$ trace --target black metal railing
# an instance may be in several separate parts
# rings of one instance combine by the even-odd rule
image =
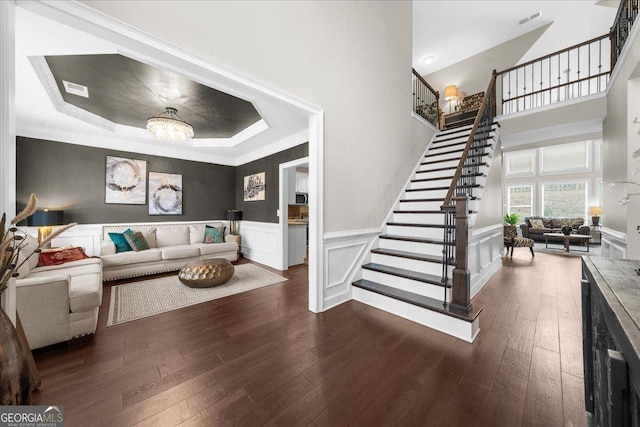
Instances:
[[[483,158],[492,146],[491,139],[491,133],[496,111],[496,96],[495,92],[496,72],[494,71],[485,94],[450,186],[441,208],[445,216],[444,223],[443,262],[442,279],[443,284],[449,283],[449,266],[453,261],[455,265],[452,281],[452,299],[451,303],[460,307],[470,307],[470,300],[467,251],[468,241],[467,207],[469,199],[474,200],[473,190],[477,187],[477,179],[481,175],[480,170],[484,162]],[[446,285],[445,287],[445,305],[447,302]],[[464,208],[462,213],[459,208]]]
[[[413,104],[413,111],[420,116],[435,126],[439,127],[440,114],[439,103],[439,92],[433,89],[415,69],[412,70]]]
[[[610,57],[611,45],[608,41],[609,35],[603,35],[499,72],[496,87],[502,100],[500,113],[504,115],[527,110],[567,100],[601,92],[605,90],[612,67]]]
[[[610,31],[611,47],[611,68],[613,69],[620,55],[638,14],[638,0],[621,0],[616,17]]]

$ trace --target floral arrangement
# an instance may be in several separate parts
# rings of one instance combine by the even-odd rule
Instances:
[[[36,249],[19,260],[20,253],[27,244],[26,238],[26,233],[18,229],[16,225],[30,216],[37,210],[38,202],[37,197],[32,193],[25,208],[10,221],[8,229],[6,226],[6,214],[3,214],[0,223],[0,236],[2,239],[0,242],[0,295],[6,288],[11,277],[19,277],[18,269],[33,255],[41,252],[41,249],[66,230],[77,224],[73,223],[58,228],[48,236],[40,242]]]

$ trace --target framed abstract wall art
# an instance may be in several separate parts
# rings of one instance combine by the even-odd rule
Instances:
[[[155,172],[149,172],[149,215],[182,215],[182,175],[178,174],[159,173]]]
[[[244,201],[258,201],[266,199],[265,188],[265,172],[261,172],[244,177]]]
[[[112,204],[146,204],[146,161],[109,156],[106,157],[106,174],[105,203]]]

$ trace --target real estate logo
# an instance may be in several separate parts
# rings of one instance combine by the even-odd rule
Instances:
[[[0,427],[64,427],[64,406],[44,406],[0,406]]]

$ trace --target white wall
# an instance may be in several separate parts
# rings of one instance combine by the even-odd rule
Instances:
[[[432,133],[411,119],[411,84],[412,8],[410,2],[378,1],[363,2],[359,1],[252,1],[230,2],[166,1],[84,1],[90,6],[236,72],[315,104],[324,109],[324,183],[325,231],[333,231],[379,227],[418,158],[424,150]]]

